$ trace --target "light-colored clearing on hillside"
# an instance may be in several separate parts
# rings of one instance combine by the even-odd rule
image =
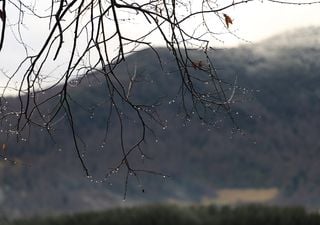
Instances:
[[[219,205],[228,205],[244,203],[265,203],[274,199],[279,195],[279,190],[276,188],[268,188],[264,189],[221,189],[217,191],[217,197],[213,199],[204,199],[203,202],[205,204],[211,204],[213,203]]]

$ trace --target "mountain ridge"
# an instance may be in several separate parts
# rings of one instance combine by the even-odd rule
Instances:
[[[150,137],[145,145],[146,156],[150,156],[152,160],[143,159],[139,156],[134,156],[135,165],[169,174],[170,178],[163,179],[162,176],[142,175],[140,183],[130,178],[128,189],[128,204],[139,204],[150,201],[200,201],[205,198],[214,198],[221,189],[241,189],[254,188],[259,189],[278,188],[279,196],[271,202],[275,204],[302,204],[308,207],[320,207],[319,176],[320,142],[317,136],[319,131],[320,123],[317,119],[320,112],[320,99],[319,78],[320,65],[317,61],[320,55],[320,50],[307,47],[271,48],[273,52],[266,54],[261,52],[258,45],[214,51],[212,56],[221,76],[232,84],[237,76],[235,103],[231,111],[245,134],[231,134],[232,128],[226,116],[216,127],[204,126],[197,118],[187,121],[179,115],[179,102],[171,96],[178,90],[174,90],[176,79],[176,68],[170,59],[170,53],[162,49],[158,49],[163,56],[165,68],[164,73],[160,68],[153,53],[146,50],[130,55],[127,59],[128,67],[119,68],[118,73],[125,77],[136,67],[137,72],[146,82],[137,85],[132,93],[133,100],[150,102],[154,98],[171,97],[162,101],[161,113],[168,122],[168,126],[165,130],[154,128],[158,135],[157,139]],[[70,134],[63,130],[63,124],[59,125],[55,137],[58,143],[53,146],[48,138],[44,138],[43,131],[36,131],[27,142],[9,142],[10,156],[32,163],[32,167],[12,166],[4,161],[0,161],[0,180],[4,184],[0,191],[0,209],[4,212],[18,216],[36,213],[52,213],[60,210],[75,211],[110,207],[120,203],[124,192],[124,175],[121,171],[116,175],[107,180],[85,178],[72,146]],[[108,168],[113,167],[119,156],[115,142],[118,141],[116,128],[112,126],[108,144],[103,146],[105,118],[103,114],[105,107],[85,112],[74,106],[75,119],[80,122],[79,131],[84,136],[88,146],[84,153],[92,173],[97,177],[103,177]],[[97,87],[104,83],[95,78],[72,91],[72,96],[89,108],[102,101],[104,97]],[[200,54],[196,51],[192,57],[198,59]]]

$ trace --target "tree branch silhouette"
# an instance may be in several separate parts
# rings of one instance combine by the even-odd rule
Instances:
[[[0,15],[2,26],[0,41],[0,48],[2,52],[8,27],[6,21],[13,15],[7,15],[7,8],[11,8],[10,13],[18,14],[17,28],[17,38],[27,54],[13,73],[6,75],[7,81],[2,93],[0,121],[8,135],[20,137],[24,131],[33,128],[46,129],[50,135],[55,126],[64,118],[68,121],[76,152],[85,174],[90,177],[90,170],[81,154],[81,136],[77,129],[77,124],[73,116],[73,106],[82,104],[70,94],[72,88],[80,87],[88,77],[95,76],[106,84],[104,88],[105,101],[101,103],[105,106],[107,120],[105,125],[107,136],[111,124],[117,123],[120,139],[119,148],[123,158],[105,174],[123,168],[127,169],[126,184],[129,172],[137,176],[142,172],[158,174],[158,173],[133,167],[129,158],[134,152],[144,156],[143,145],[148,135],[155,136],[152,123],[162,127],[166,126],[164,120],[159,117],[158,110],[161,105],[161,98],[154,99],[153,103],[142,104],[134,98],[133,93],[139,80],[136,64],[129,79],[125,79],[117,70],[126,64],[126,57],[142,48],[151,49],[162,69],[163,58],[151,40],[153,36],[159,36],[175,62],[179,79],[178,91],[173,98],[179,98],[186,118],[194,116],[208,125],[210,120],[206,115],[221,110],[226,113],[237,129],[236,122],[233,118],[231,109],[236,83],[222,80],[211,58],[214,48],[210,43],[218,38],[213,28],[219,22],[227,29],[232,23],[232,17],[223,12],[228,8],[254,1],[252,0],[234,1],[220,6],[216,1],[204,0],[195,3],[179,0],[159,0],[137,1],[111,0],[52,0],[48,10],[37,11],[37,4],[45,4],[37,1],[33,5],[19,0],[1,0]],[[31,49],[24,41],[21,29],[27,15],[46,22],[49,28],[43,43],[39,43],[38,49]],[[135,142],[130,144],[126,142],[128,117],[139,127],[139,132],[135,133]],[[19,107],[6,108],[7,95],[14,88],[19,100]],[[125,26],[130,25],[133,32],[138,21],[149,28],[142,34],[132,35]],[[64,60],[63,69],[57,69],[61,74],[54,76],[47,72],[50,65],[57,65],[59,60]],[[279,4],[317,4],[320,2],[291,2],[268,0]],[[200,51],[203,57],[195,58],[191,53],[196,50]],[[21,76],[19,85],[15,88],[12,81]],[[217,19],[215,23],[208,21],[208,17]],[[46,80],[54,77],[54,81],[47,84]],[[11,126],[6,125],[9,119]],[[193,6],[198,6],[194,11]],[[126,110],[131,115],[126,115]]]

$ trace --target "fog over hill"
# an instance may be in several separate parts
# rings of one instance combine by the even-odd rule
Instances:
[[[305,28],[301,28],[297,30],[291,30],[287,32],[276,35],[263,41],[259,44],[261,47],[268,48],[279,48],[277,47],[284,48],[291,48],[304,47],[319,48],[320,40],[320,32],[319,27],[307,27]]]
[[[213,127],[205,126],[195,118],[187,122],[179,116],[179,100],[163,99],[160,113],[169,122],[166,130],[155,128],[157,139],[150,137],[145,146],[145,151],[152,159],[133,158],[138,165],[170,175],[167,179],[154,175],[142,175],[140,184],[133,178],[129,180],[127,205],[153,201],[210,202],[236,202],[237,196],[250,193],[254,195],[267,195],[260,202],[279,204],[301,204],[308,207],[316,208],[320,207],[320,140],[318,136],[320,129],[320,65],[319,28],[313,27],[281,34],[257,44],[228,49],[217,49],[212,52],[212,58],[221,77],[231,83],[237,80],[235,102],[232,106],[232,112],[236,121],[244,132],[240,134],[232,134],[228,116],[222,116]],[[11,216],[28,215],[38,213],[70,212],[74,211],[100,209],[123,204],[124,177],[121,172],[106,181],[95,180],[91,181],[85,177],[72,147],[73,143],[70,132],[62,125],[58,125],[54,135],[56,144],[41,130],[34,131],[28,140],[17,143],[12,139],[8,144],[10,157],[32,165],[12,165],[6,161],[0,161],[0,211]],[[176,69],[169,52],[165,49],[158,49],[163,59],[164,71],[160,67],[155,56],[150,50],[143,50],[130,55],[126,61],[129,66],[118,69],[122,79],[126,79],[127,71],[136,67],[138,79],[147,81],[136,86],[132,94],[137,101],[151,102],[154,98],[171,95],[177,91],[174,84],[177,80]],[[119,158],[116,142],[118,140],[116,127],[111,127],[108,145],[104,145],[105,117],[103,108],[91,112],[83,111],[75,106],[74,117],[81,125],[78,130],[84,137],[88,146],[85,155],[91,172],[97,177],[101,177]],[[73,97],[83,104],[96,103],[102,101],[104,97],[97,87],[106,85],[96,77],[91,77],[80,86],[70,89]],[[234,200],[225,200],[224,195],[234,196]],[[197,60],[201,54],[195,51],[193,57]],[[10,105],[17,100],[13,98],[8,100]],[[6,135],[2,134],[1,141],[6,140]]]

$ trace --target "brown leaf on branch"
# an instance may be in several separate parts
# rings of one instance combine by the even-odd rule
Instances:
[[[229,28],[230,24],[233,24],[233,19],[232,21],[231,17],[226,14],[223,14],[227,28]]]
[[[198,61],[192,61],[191,64],[192,62],[192,67],[195,69],[201,69],[203,65],[202,66],[202,61],[200,60]]]

